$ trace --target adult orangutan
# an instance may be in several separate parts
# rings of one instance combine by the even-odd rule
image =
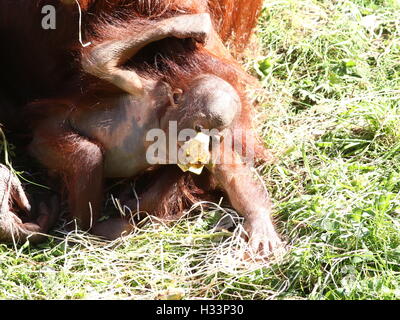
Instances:
[[[90,45],[80,46],[77,26],[78,16],[76,1],[65,0],[59,1],[42,0],[30,1],[6,0],[1,4],[0,32],[9,50],[0,52],[0,58],[8,63],[1,77],[1,121],[14,131],[28,126],[32,139],[28,148],[31,155],[62,181],[68,195],[69,219],[75,220],[81,229],[112,239],[132,229],[131,221],[118,216],[100,223],[104,184],[107,179],[132,178],[145,181],[139,193],[139,201],[130,201],[132,211],[139,210],[163,217],[173,217],[201,198],[220,189],[226,194],[232,206],[244,217],[251,247],[260,254],[268,254],[282,244],[272,224],[270,198],[240,153],[222,144],[221,148],[235,160],[231,163],[206,163],[207,172],[198,177],[190,173],[181,172],[175,164],[153,165],[146,156],[149,144],[145,137],[153,128],[168,132],[172,123],[176,123],[178,130],[191,129],[198,133],[207,130],[220,132],[251,129],[251,110],[244,93],[247,77],[223,46],[223,42],[232,39],[239,51],[245,45],[260,9],[261,1],[206,0],[78,0],[83,14],[83,37]],[[55,214],[44,205],[39,208],[37,220],[24,224],[14,212],[18,209],[29,212],[30,205],[18,181],[3,166],[1,173],[4,198],[0,220],[0,239],[4,241],[36,239],[37,232],[46,233],[53,223]],[[42,6],[51,4],[57,9],[57,28],[53,30],[41,30]],[[11,111],[21,113],[24,105],[26,124],[14,123]],[[256,143],[256,139],[252,136],[246,138],[246,144]],[[256,153],[261,154],[264,148],[256,145]]]

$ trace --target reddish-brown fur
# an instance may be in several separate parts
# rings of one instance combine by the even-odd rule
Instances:
[[[36,131],[34,119],[41,119],[64,108],[95,108],[96,100],[102,96],[119,91],[112,85],[85,74],[81,70],[80,60],[87,52],[78,42],[78,12],[73,0],[70,5],[54,0],[39,0],[31,1],[13,0],[0,4],[0,32],[9,51],[0,51],[0,59],[8,62],[0,78],[0,98],[4,97],[14,105],[11,109],[0,112],[0,120],[11,127],[12,121],[6,117],[10,110],[19,110],[18,106],[30,104],[27,121],[31,129]],[[241,70],[237,62],[228,54],[221,41],[232,41],[238,51],[243,50],[249,38],[262,4],[262,0],[102,0],[79,0],[84,15],[83,24],[83,38],[94,45],[109,40],[116,40],[125,36],[126,32],[161,19],[183,14],[210,12],[220,37],[213,38],[206,47],[198,44],[182,44],[178,54],[174,53],[179,43],[175,43],[174,51],[164,42],[157,43],[153,50],[163,50],[164,57],[156,69],[149,58],[153,56],[145,50],[138,56],[127,65],[148,78],[163,78],[175,89],[184,89],[198,73],[212,73],[231,83],[241,95],[244,110],[237,126],[250,129],[252,110],[243,92],[250,77]],[[66,134],[54,128],[48,128],[36,133],[63,157],[55,159],[47,158],[42,161],[47,167],[66,177],[65,182],[70,191],[69,198],[74,198],[76,193],[88,195],[81,200],[98,204],[97,191],[90,188],[94,179],[102,179],[101,174],[95,169],[101,158],[101,147],[82,140],[72,132]],[[190,175],[163,168],[161,173],[152,175],[165,182],[155,186],[150,185],[143,189],[143,204],[146,208],[146,199],[157,197],[159,205],[151,207],[149,211],[165,216],[180,212],[209,190],[204,185],[213,186],[212,181],[194,181]],[[40,27],[41,15],[40,10],[44,4],[52,4],[58,8],[58,26],[56,30],[43,31]],[[84,229],[89,227],[88,217],[82,217]],[[258,146],[259,155],[264,149]],[[171,193],[176,201],[171,201]]]
[[[61,0],[8,0],[2,2],[0,6],[0,33],[2,37],[3,45],[7,49],[0,52],[1,61],[8,61],[3,67],[0,79],[1,89],[19,103],[24,103],[29,100],[57,95],[61,92],[79,88],[81,82],[75,77],[79,75],[79,54],[83,50],[78,41],[78,10],[73,0],[70,5],[63,4]],[[261,6],[262,0],[212,0],[208,1],[200,0],[80,0],[81,7],[84,11],[83,28],[84,41],[94,41],[118,37],[124,34],[124,25],[134,22],[135,18],[153,19],[164,18],[171,15],[209,11],[213,13],[214,22],[224,42],[234,38],[234,43],[242,49],[246,44]],[[41,25],[42,14],[40,9],[47,4],[54,5],[57,9],[57,30],[42,30]],[[116,26],[111,31],[110,25]]]

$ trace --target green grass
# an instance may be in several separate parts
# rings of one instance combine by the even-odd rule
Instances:
[[[61,227],[48,242],[36,247],[26,245],[19,247],[0,245],[0,299],[88,299],[92,298],[133,299],[175,298],[250,299],[400,299],[400,97],[400,1],[271,0],[266,0],[253,45],[246,55],[245,66],[261,80],[261,87],[251,93],[261,106],[258,115],[259,130],[267,146],[276,151],[276,164],[261,167],[260,171],[274,199],[274,210],[279,230],[288,243],[289,252],[284,256],[266,263],[240,260],[247,246],[239,237],[240,222],[232,237],[213,232],[215,225],[227,212],[219,207],[181,221],[172,227],[151,223],[131,236],[109,244],[79,233],[66,234]]]

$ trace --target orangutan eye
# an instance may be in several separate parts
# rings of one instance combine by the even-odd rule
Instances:
[[[175,89],[172,95],[173,100],[176,106],[177,105],[181,102],[181,101],[183,93],[183,90],[178,88],[179,89]]]
[[[173,96],[173,100],[176,105],[178,105],[180,101],[182,94],[180,93],[174,93]]]
[[[202,132],[202,131],[204,128],[202,125],[198,124],[197,123],[194,127],[195,131],[198,132]]]

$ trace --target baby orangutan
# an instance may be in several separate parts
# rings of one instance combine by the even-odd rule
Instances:
[[[150,144],[146,137],[151,130],[159,129],[168,134],[172,123],[176,123],[178,132],[189,129],[198,132],[221,132],[238,128],[249,130],[248,124],[242,120],[248,111],[243,95],[234,79],[232,68],[224,61],[205,51],[214,37],[209,36],[213,31],[210,16],[204,13],[177,16],[143,25],[142,32],[127,33],[122,39],[95,44],[87,49],[82,56],[82,66],[86,73],[97,78],[103,87],[110,83],[112,90],[95,89],[99,94],[88,94],[75,98],[44,101],[41,110],[47,110],[33,125],[33,139],[29,147],[30,153],[46,168],[57,173],[64,183],[68,195],[69,219],[75,221],[81,229],[106,238],[113,239],[133,229],[129,221],[121,217],[100,221],[105,178],[133,178],[154,167],[147,157]],[[250,166],[237,151],[229,149],[222,144],[221,148],[235,161],[204,164],[209,176],[226,195],[234,209],[245,218],[245,226],[252,249],[262,255],[268,255],[282,244],[271,220],[271,202],[268,194],[261,182],[255,178]],[[31,211],[24,193],[15,177],[8,175],[10,183],[6,181],[7,174],[3,169],[1,182],[5,198],[0,209],[8,214],[0,222],[0,240],[7,241],[14,239],[24,240],[38,232],[47,233],[53,220],[46,207],[41,208],[36,222],[24,223],[9,210],[9,201],[14,200],[15,206],[25,211]],[[146,70],[147,64],[134,61],[136,55],[143,54],[143,49],[168,38],[175,38],[168,43],[182,44],[184,54],[175,54],[175,68],[168,69],[166,61],[163,70]],[[173,191],[175,166],[170,165],[140,197],[140,209],[151,214],[157,211],[157,199],[166,200]],[[197,41],[191,54],[185,54],[186,46],[193,47],[193,41],[187,45],[186,39]],[[132,68],[122,67],[132,61]],[[159,66],[161,62],[157,60],[153,65]],[[176,87],[182,87],[180,91],[173,91]],[[164,150],[169,157],[167,146]],[[168,140],[167,145],[174,143]]]

